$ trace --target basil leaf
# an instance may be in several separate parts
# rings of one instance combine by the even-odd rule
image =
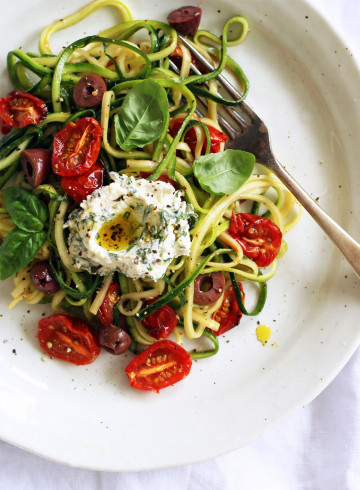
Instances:
[[[0,247],[0,280],[4,280],[13,275],[32,261],[46,240],[46,233],[43,231],[32,233],[22,230],[19,228],[15,228],[8,233],[8,234]]]
[[[164,126],[168,124],[169,117],[168,102],[166,92],[162,86],[153,79],[147,79],[134,87],[126,96],[118,113],[114,118],[116,141],[119,147],[124,151],[139,147],[141,148],[159,138],[164,130]]]
[[[36,196],[29,191],[20,187],[9,187],[4,190],[5,204],[12,219],[15,224],[24,231],[33,232],[38,232],[42,230],[48,217],[48,210],[46,205]]]
[[[211,194],[218,195],[231,194],[240,188],[249,178],[254,168],[255,158],[254,154],[239,150],[231,150],[229,149],[223,152],[213,153],[202,156],[195,160],[193,168],[195,175],[203,189]]]

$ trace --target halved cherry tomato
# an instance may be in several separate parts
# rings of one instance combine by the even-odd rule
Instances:
[[[14,90],[8,94],[8,98],[0,98],[0,116],[4,123],[11,127],[18,128],[23,128],[32,124],[37,124],[47,118],[48,109],[44,101],[30,94],[18,90]]]
[[[221,148],[221,144],[228,140],[228,136],[223,133],[217,129],[211,126],[207,125],[210,133],[210,138],[211,142],[210,153],[215,153],[219,152]],[[193,154],[194,154],[197,142],[196,133],[194,128],[190,128],[185,135],[184,142],[188,144]],[[178,132],[183,121],[182,118],[171,119],[169,126],[169,131],[170,135],[174,137]],[[204,141],[201,154],[205,154],[206,150],[206,137]]]
[[[44,318],[39,321],[38,328],[38,337],[41,347],[51,356],[78,365],[83,365],[91,363],[96,359],[100,352],[100,347],[98,341],[91,333],[87,324],[78,318],[59,314]]]
[[[233,212],[228,232],[241,246],[245,255],[250,258],[260,267],[265,267],[272,263],[280,250],[282,238],[282,233],[276,224],[266,218],[262,218],[256,215],[245,213],[234,214]]]
[[[61,131],[56,134],[53,143],[52,166],[54,173],[66,177],[87,173],[95,163],[99,155],[102,137],[101,127],[97,120],[91,117],[86,117],[74,122],[69,122]]]
[[[61,177],[61,185],[65,191],[75,202],[80,203],[89,195],[94,191],[99,188],[103,185],[104,167],[101,163],[97,162],[86,173],[69,177]]]
[[[181,67],[182,63],[183,53],[179,45],[178,44],[173,52],[169,57],[174,63],[177,67],[179,70]],[[197,60],[193,54],[192,52],[191,54],[191,62],[202,74],[208,73],[208,70]],[[189,70],[191,71],[189,72],[193,74],[193,70]]]
[[[168,176],[169,175],[163,174],[157,179],[157,181],[161,181],[166,183],[170,183],[177,191],[179,188],[179,187],[178,183],[168,177]],[[140,172],[140,177],[144,179],[145,179],[152,174],[149,173],[147,172]]]
[[[228,290],[225,292],[223,301],[220,307],[213,315],[213,319],[220,323],[219,331],[212,331],[217,336],[218,336],[237,326],[242,316],[242,313],[239,308],[236,299],[234,291],[233,286],[230,286]],[[242,286],[240,282],[238,282],[239,287],[242,295],[243,303],[245,299],[245,295]]]
[[[120,298],[120,286],[116,283],[111,283],[109,287],[105,297],[99,309],[97,314],[101,323],[105,326],[109,326],[113,324],[114,314],[114,307]]]
[[[177,323],[176,313],[171,307],[167,305],[163,305],[163,306],[151,314],[144,318],[141,322],[146,329],[150,336],[154,337],[156,340],[167,338],[171,333],[174,329]],[[149,305],[156,301],[158,297],[147,302],[147,305]]]
[[[12,129],[12,127],[3,121],[3,120],[0,116],[0,130],[3,135],[7,135]]]
[[[186,350],[174,342],[167,340],[162,340],[153,344],[147,348],[130,362],[125,371],[129,379],[130,386],[136,389],[158,392],[162,389],[170,385],[177,383],[188,375],[190,371],[192,363],[191,357]]]

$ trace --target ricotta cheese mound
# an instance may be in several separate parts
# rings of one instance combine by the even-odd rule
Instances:
[[[146,278],[157,280],[164,275],[169,264],[176,257],[190,254],[190,239],[188,218],[194,214],[193,207],[182,200],[180,191],[176,191],[172,185],[161,181],[153,182],[111,172],[110,176],[114,182],[95,191],[82,202],[79,207],[71,213],[65,227],[69,228],[68,244],[70,253],[77,268],[101,275],[105,275],[117,271],[133,279]]]

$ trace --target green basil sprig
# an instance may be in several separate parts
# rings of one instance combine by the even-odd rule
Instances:
[[[136,148],[142,148],[146,145],[153,142],[160,137],[165,128],[168,124],[169,118],[168,101],[165,89],[153,79],[147,79],[138,84],[126,95],[118,113],[114,116],[116,141],[119,147],[125,151]]]
[[[227,195],[232,193],[239,189],[249,178],[254,168],[255,158],[254,154],[239,150],[231,150],[229,149],[223,152],[213,153],[202,156],[195,160],[193,168],[195,175],[203,189],[211,194],[218,195]]]
[[[27,190],[17,187],[11,187],[4,190],[5,204],[12,219],[16,226],[14,229],[9,232],[4,241],[0,247],[0,280],[4,280],[13,275],[32,261],[45,242],[47,235],[43,228],[48,216],[48,211],[46,205],[37,197]]]
[[[4,190],[5,203],[8,211],[15,225],[25,231],[32,232],[37,232],[42,230],[47,219],[48,215],[47,206],[36,196],[30,192],[20,187],[10,187]]]

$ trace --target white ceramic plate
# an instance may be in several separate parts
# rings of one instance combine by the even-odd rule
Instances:
[[[359,285],[349,267],[309,217],[305,215],[299,225],[288,236],[289,251],[280,262],[276,276],[270,281],[268,305],[257,319],[243,318],[240,326],[221,339],[221,350],[216,357],[194,363],[188,379],[158,394],[130,390],[123,368],[130,361],[131,353],[118,359],[103,353],[92,366],[78,367],[50,359],[44,362],[35,336],[39,317],[48,311],[42,306],[18,306],[10,312],[7,308],[11,280],[1,285],[0,366],[0,438],[45,457],[74,466],[105,470],[139,470],[192,463],[216,456],[245,444],[267,431],[320,393],[341,369],[359,344]],[[243,14],[250,20],[251,30],[246,42],[232,50],[232,55],[241,63],[251,82],[250,101],[268,124],[276,155],[331,215],[356,238],[360,239],[358,220],[360,205],[360,141],[355,137],[360,126],[360,110],[357,98],[360,76],[349,51],[321,17],[304,2],[245,0],[240,5],[236,0],[205,1],[202,25],[218,33],[224,20],[234,14]],[[5,55],[8,50],[21,46],[26,50],[35,50],[39,34],[44,26],[84,5],[84,1],[35,0],[26,4],[20,0],[3,3],[0,24],[2,35],[0,94],[4,96],[11,87],[5,69]],[[83,35],[93,33],[114,23],[114,11],[105,9],[75,28],[54,37],[54,50]],[[168,1],[128,0],[136,18],[165,19],[170,8]],[[255,339],[256,320],[271,326],[273,333],[270,344],[264,347]],[[182,1],[171,1],[171,9],[184,5]]]

